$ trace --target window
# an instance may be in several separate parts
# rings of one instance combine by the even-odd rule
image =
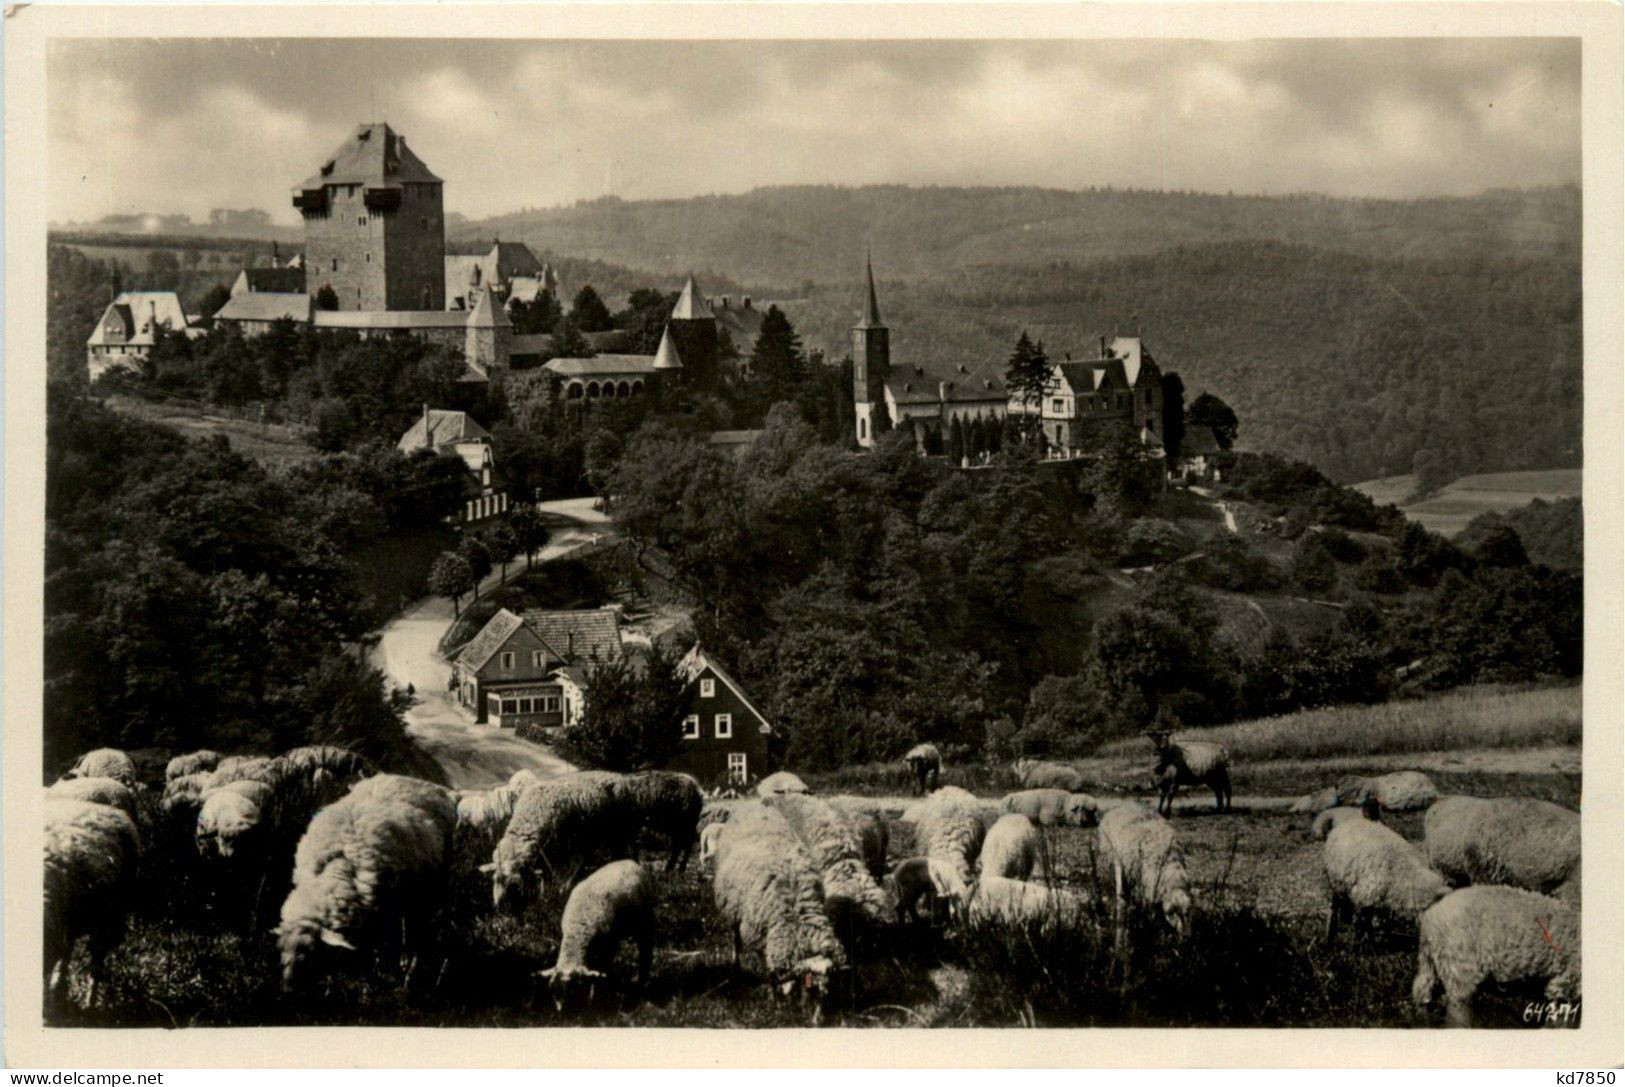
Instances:
[[[365,254],[365,261],[370,264],[370,259],[371,255],[370,252]]]
[[[683,739],[698,739],[700,736],[700,721],[698,715],[690,715],[684,718],[683,727]]]
[[[712,679],[702,679],[700,682],[700,696],[703,698],[711,698],[715,696],[715,681]]]
[[[866,420],[860,417],[858,421],[859,439],[864,441],[867,437],[866,428]]]
[[[545,651],[541,650],[533,650],[531,653],[531,666],[539,669],[545,665]]]
[[[729,739],[732,735],[732,727],[731,714],[716,714],[715,719],[715,735],[717,739]]]
[[[338,267],[338,260],[336,257],[331,259],[331,266],[332,270],[336,271]]]
[[[748,780],[747,769],[747,754],[742,752],[733,752],[728,754],[728,775],[730,782],[743,783]]]
[[[515,663],[515,654],[512,652],[502,652],[500,660],[500,667],[505,670],[512,669]]]
[[[1064,402],[1061,398],[1052,399],[1052,411],[1058,414],[1063,412],[1064,406]]]
[[[534,712],[534,700],[530,698],[523,698],[518,700],[517,712],[527,714]]]
[[[540,705],[540,712],[547,713],[557,713],[560,709],[560,700],[559,696],[548,695],[539,699]]]

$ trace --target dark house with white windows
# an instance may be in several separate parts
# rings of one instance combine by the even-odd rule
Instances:
[[[767,742],[773,727],[735,679],[698,644],[682,660],[680,668],[687,681],[684,697],[686,712],[682,724],[683,738],[680,750],[666,766],[690,774],[707,787],[728,783],[744,784],[764,776],[769,771]]]

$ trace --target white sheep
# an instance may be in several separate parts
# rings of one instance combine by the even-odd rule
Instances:
[[[811,791],[797,775],[786,771],[779,771],[764,778],[757,784],[757,796],[762,797],[786,793],[793,794],[805,794]]]
[[[1323,863],[1332,900],[1325,937],[1330,943],[1343,921],[1352,920],[1358,929],[1374,915],[1383,913],[1414,917],[1444,896],[1450,890],[1443,876],[1429,867],[1420,850],[1384,824],[1365,819],[1343,821],[1329,832],[1323,848]]]
[[[942,761],[939,749],[933,744],[926,742],[914,746],[903,756],[903,761],[914,780],[916,795],[923,795],[936,788],[939,783]]]
[[[592,856],[606,851],[610,860],[630,857],[639,820],[637,814],[618,786],[620,774],[586,771],[557,776],[522,791],[505,833],[493,853],[492,861],[480,869],[491,874],[494,907],[515,906],[537,894],[550,879],[569,884]]]
[[[620,789],[643,828],[668,841],[666,871],[685,870],[695,842],[699,820],[704,804],[704,791],[691,775],[672,771],[654,770],[629,775],[620,782]]]
[[[1038,830],[1027,816],[1019,813],[1010,813],[999,818],[987,832],[980,853],[979,863],[981,878],[986,879],[989,875],[1024,881],[1029,878],[1039,858],[1042,843]]]
[[[1340,806],[1329,808],[1319,813],[1312,822],[1310,828],[1312,836],[1319,840],[1324,840],[1335,827],[1346,821],[1364,819],[1380,820],[1380,814],[1374,801],[1368,801],[1364,807]]]
[[[1193,901],[1184,859],[1171,825],[1159,815],[1139,805],[1123,804],[1105,813],[1101,818],[1098,839],[1100,849],[1113,870],[1117,897],[1121,903],[1129,894],[1141,906],[1160,909],[1165,920],[1176,932],[1184,933]]]
[[[890,922],[894,907],[869,870],[857,830],[841,811],[824,798],[793,794],[781,794],[763,800],[764,806],[780,814],[818,866],[826,907],[839,932],[849,937],[858,923],[883,924]]]
[[[1543,982],[1547,1001],[1578,1002],[1581,994],[1581,935],[1578,913],[1564,902],[1519,888],[1485,885],[1455,890],[1422,913],[1419,920],[1418,966],[1412,989],[1412,1001],[1420,1008],[1429,1007],[1443,987],[1448,1021],[1453,1026],[1472,1026],[1472,999],[1487,980],[1503,984]]]
[[[712,870],[716,854],[720,846],[721,837],[727,825],[725,822],[710,822],[702,829],[699,836],[698,859],[702,870],[708,872]]]
[[[488,857],[504,834],[516,807],[520,789],[506,784],[486,790],[456,790],[453,794],[455,800],[457,825],[456,836],[458,855]]]
[[[203,795],[196,824],[195,837],[200,855],[214,853],[224,858],[231,858],[241,849],[254,854],[278,829],[272,824],[274,795],[270,786],[256,780],[240,779],[211,789]]]
[[[916,908],[922,898],[927,900],[928,914],[935,919],[941,910],[951,915],[962,908],[969,895],[969,888],[960,876],[955,866],[937,858],[918,856],[898,862],[887,875],[885,885],[888,893],[895,902],[899,924],[920,919]]]
[[[1580,860],[1580,818],[1577,812],[1547,801],[1522,797],[1482,798],[1455,796],[1441,799],[1428,810],[1423,824],[1428,861],[1455,884],[1504,884],[1543,893],[1554,892],[1577,871]]]
[[[1073,767],[1053,762],[1028,762],[1024,760],[1016,764],[1020,781],[1026,789],[1050,788],[1073,792],[1082,791],[1086,783],[1082,773]]]
[[[561,942],[555,966],[539,973],[547,982],[560,1011],[578,990],[585,988],[589,1003],[596,983],[604,978],[621,944],[630,938],[637,948],[637,985],[647,984],[652,957],[654,929],[654,888],[648,873],[634,860],[619,860],[599,868],[571,891],[561,916]]]
[[[446,895],[450,845],[454,828],[454,809],[387,799],[367,800],[352,794],[319,811],[300,841],[295,855],[293,887],[283,904],[277,934],[285,989],[298,988],[324,949],[388,948],[398,940],[401,950],[413,949],[432,929],[427,927]]]
[[[218,752],[206,749],[172,757],[166,765],[165,776],[166,783],[178,778],[195,774],[211,772],[217,768],[224,756]]]
[[[1334,786],[1329,786],[1316,792],[1301,796],[1292,804],[1289,810],[1294,814],[1303,813],[1314,814],[1338,805],[1338,789]]]
[[[1154,730],[1149,733],[1158,759],[1153,773],[1161,778],[1164,771],[1171,768],[1174,772],[1173,778],[1163,780],[1158,811],[1173,815],[1173,803],[1179,785],[1206,785],[1214,791],[1216,809],[1229,810],[1231,798],[1231,785],[1229,775],[1230,755],[1224,744],[1208,741],[1174,741],[1167,730]]]
[[[745,947],[759,953],[776,994],[813,1002],[813,1022],[821,1018],[832,975],[846,967],[845,952],[826,913],[817,865],[777,812],[766,812],[771,818],[733,819],[727,824],[716,860],[713,887],[718,909],[732,930],[735,966]]]
[[[67,779],[101,777],[112,778],[130,787],[137,783],[137,771],[133,760],[123,751],[111,748],[103,748],[84,753],[62,777]]]
[[[1021,814],[1039,826],[1061,825],[1082,827],[1094,825],[1096,801],[1086,794],[1069,792],[1061,789],[1042,788],[1023,790],[1006,795],[999,803],[1001,813]]]
[[[1051,887],[1021,879],[984,874],[971,889],[966,911],[968,921],[973,922],[1024,925],[1038,923],[1048,926],[1075,926],[1084,916],[1090,900],[1082,893],[1072,889]]]
[[[381,774],[356,782],[345,796],[363,802],[400,802],[422,809],[450,831],[455,827],[457,819],[456,797],[449,789],[421,779],[403,775]]]
[[[887,873],[887,855],[890,843],[890,831],[885,818],[872,802],[860,797],[842,796],[831,798],[831,803],[846,820],[858,836],[865,862],[871,874],[879,881]]]
[[[1350,777],[1340,781],[1336,787],[1337,804],[1347,806],[1359,807],[1369,799],[1375,800],[1383,811],[1421,811],[1436,801],[1439,795],[1437,788],[1425,774],[1417,771],[1400,771],[1372,777]]]
[[[47,795],[109,805],[122,811],[134,821],[139,820],[137,800],[133,790],[117,779],[105,777],[82,777],[60,780],[47,788]]]
[[[89,986],[86,1003],[93,1003],[107,954],[122,941],[141,853],[141,844],[133,821],[116,807],[59,796],[46,798],[45,809],[44,965],[47,1000],[59,1005],[67,991],[69,966],[76,943],[82,936],[89,939]]]
[[[967,791],[952,786],[938,790],[922,803],[915,819],[916,851],[923,855],[936,858],[952,866],[960,882],[969,885],[973,877],[972,869],[981,848],[985,832],[981,802]]]

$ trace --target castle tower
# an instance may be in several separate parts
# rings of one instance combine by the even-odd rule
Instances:
[[[853,383],[856,421],[856,439],[861,446],[868,447],[874,443],[876,418],[884,411],[884,383],[890,372],[889,332],[880,315],[872,269],[872,260],[866,259],[866,293],[861,320],[852,330]]]
[[[710,304],[702,294],[694,278],[690,275],[671,314],[666,330],[682,362],[685,382],[692,387],[702,390],[710,389],[715,383],[718,367],[719,341],[716,318]]]
[[[481,372],[493,377],[509,368],[511,353],[513,326],[503,306],[497,299],[491,284],[487,283],[485,287],[477,292],[477,299],[465,323],[465,360]]]
[[[674,345],[669,324],[663,334],[652,364],[654,379],[652,383],[661,402],[667,405],[674,405],[682,383],[684,366],[680,354]]]
[[[445,307],[443,198],[441,181],[406,147],[405,140],[384,123],[362,124],[313,175],[294,189],[293,202],[304,218],[306,291],[314,295],[324,286],[332,287],[340,310],[441,310]]]

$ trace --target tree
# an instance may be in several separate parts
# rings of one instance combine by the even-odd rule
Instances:
[[[522,505],[509,512],[507,522],[514,534],[520,552],[525,555],[528,569],[532,566],[534,554],[545,546],[549,538],[549,532],[539,510],[533,505]]]
[[[458,545],[457,552],[468,564],[473,581],[473,590],[476,601],[479,594],[479,583],[492,571],[492,557],[489,550],[477,535],[471,533],[463,536]]]
[[[641,674],[625,659],[594,664],[588,669],[585,699],[580,720],[568,730],[562,747],[573,760],[592,767],[623,772],[656,768],[667,763],[683,743],[681,729],[684,685],[676,657],[657,647],[647,655]]]
[[[595,353],[590,343],[585,338],[573,312],[558,322],[552,349],[553,356],[557,358],[592,358]]]
[[[959,419],[955,417],[951,422],[947,446],[947,451],[950,462],[954,467],[959,467],[964,463],[967,449],[964,431]]]
[[[595,332],[611,330],[615,327],[613,319],[607,307],[591,284],[586,284],[574,296],[570,315],[581,332]]]
[[[1162,437],[1169,467],[1176,466],[1185,431],[1184,384],[1177,372],[1169,372],[1162,375],[1161,386],[1163,398],[1163,418]]]
[[[1188,426],[1206,426],[1211,428],[1219,445],[1224,449],[1229,450],[1236,440],[1239,424],[1235,412],[1223,401],[1211,393],[1202,392],[1187,410],[1185,417]]]
[[[751,370],[758,380],[766,383],[776,397],[789,396],[805,379],[807,366],[800,339],[788,318],[776,305],[770,305],[764,317],[751,357]]]
[[[500,520],[485,532],[483,541],[492,559],[501,569],[501,583],[505,585],[507,564],[513,560],[519,552],[520,546],[516,532],[507,520]]]
[[[470,563],[457,552],[447,551],[441,553],[432,564],[428,578],[428,588],[436,595],[451,598],[454,604],[454,617],[460,614],[460,597],[476,587]]]
[[[548,289],[540,291],[528,302],[516,297],[509,302],[508,311],[510,319],[514,326],[514,333],[519,335],[550,334],[554,332],[562,316],[562,309],[552,291]]]
[[[1049,376],[1050,368],[1041,343],[1034,344],[1024,329],[1020,334],[1013,351],[1007,362],[1005,374],[1006,387],[1013,398],[1017,398],[1030,409],[1040,405]],[[1028,420],[1035,423],[1037,418],[1029,413]]]
[[[1485,531],[1477,544],[1474,552],[1480,564],[1493,568],[1508,568],[1529,566],[1529,559],[1518,532],[1510,526],[1503,523],[1492,526]]]
[[[212,286],[203,295],[198,303],[198,312],[206,321],[214,316],[225,304],[231,297],[230,289],[225,285],[216,283]]]
[[[330,284],[325,284],[315,293],[314,304],[317,309],[327,311],[336,311],[339,307],[339,301],[336,293]]]

